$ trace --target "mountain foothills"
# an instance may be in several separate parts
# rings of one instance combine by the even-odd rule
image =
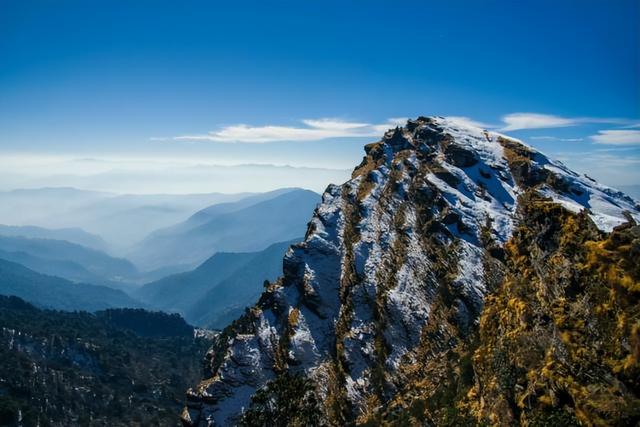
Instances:
[[[10,295],[19,297],[39,307],[73,311],[80,310],[90,311],[103,310],[108,308],[129,307],[140,307],[142,304],[122,291],[104,286],[81,283],[75,283],[59,277],[44,275],[29,269],[20,264],[0,259],[0,295]]]
[[[174,426],[179,423],[179,411],[185,387],[201,375],[203,358],[210,341],[204,337],[194,337],[194,330],[178,316],[132,309],[113,309],[92,314],[84,312],[76,313],[40,310],[18,298],[0,296],[0,425],[19,426],[124,426],[141,425]]]
[[[274,244],[259,252],[241,253],[217,253],[192,271],[172,275],[145,285],[132,294],[145,304],[163,311],[180,313],[190,323],[219,330],[241,315],[246,307],[253,305],[263,291],[264,280],[274,280],[279,277],[282,271],[282,258],[290,245],[302,239]]]
[[[103,252],[64,240],[44,238],[30,238],[19,236],[6,236],[0,235],[0,259],[16,262],[41,273],[58,276],[76,282],[84,282],[117,286],[122,286],[121,282],[138,274],[137,268],[127,260],[110,256]]]
[[[0,236],[19,237],[25,238],[42,239],[60,240],[75,244],[80,245],[93,250],[107,252],[108,246],[102,237],[87,232],[78,227],[72,228],[50,229],[34,226],[14,226],[0,225]]]
[[[205,379],[188,391],[182,421],[186,425],[635,425],[640,422],[640,225],[640,208],[634,200],[571,170],[515,139],[443,118],[419,118],[386,133],[381,141],[365,146],[366,156],[345,185],[328,187],[314,213],[304,241],[291,247],[284,257],[283,276],[270,282],[256,305],[218,334],[208,355]]]

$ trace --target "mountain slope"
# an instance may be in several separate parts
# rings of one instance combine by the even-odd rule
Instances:
[[[100,236],[89,233],[79,228],[73,228],[51,229],[33,226],[16,226],[0,225],[0,235],[5,236],[43,239],[62,240],[96,250],[105,252],[108,249],[106,243]]]
[[[209,343],[203,338],[194,338],[193,329],[177,316],[133,310],[110,310],[94,314],[61,312],[38,309],[18,298],[0,296],[0,422],[4,426],[78,426],[82,425],[103,426],[129,426],[134,425],[175,426],[178,422],[178,413],[182,394],[189,381],[195,381],[201,373],[201,360]]]
[[[175,232],[177,227],[185,227],[181,230],[187,230],[210,221],[222,214],[236,212],[243,209],[274,198],[296,190],[296,188],[283,188],[277,190],[251,195],[234,202],[219,203],[202,209],[191,216],[184,222],[173,227],[169,227],[165,230],[159,230],[157,234],[161,234],[166,231]]]
[[[157,309],[170,312],[174,311],[183,313],[211,288],[240,268],[248,263],[253,257],[255,253],[231,253],[221,252],[214,255],[194,270],[168,276],[141,286],[135,293],[136,297]]]
[[[102,252],[62,240],[0,236],[0,251],[7,259],[22,263],[28,267],[43,273],[57,275],[73,281],[88,281],[94,283],[100,283],[117,282],[137,274],[137,270],[134,265],[124,259],[112,257]]]
[[[140,303],[130,297],[122,291],[103,286],[99,286],[87,284],[77,284],[61,278],[40,274],[21,265],[0,259],[0,294],[17,296],[42,307],[73,311],[78,310],[92,311],[116,307],[141,307]]]
[[[288,189],[288,191],[268,193],[269,198],[265,201],[259,197],[252,198],[248,207],[245,201],[240,201],[238,205],[227,205],[209,208],[195,214],[187,221],[164,230],[157,231],[144,240],[128,256],[135,264],[144,269],[153,269],[158,267],[180,263],[193,268],[217,252],[249,252],[262,250],[271,244],[291,239],[304,233],[308,219],[319,200],[319,195],[311,191],[298,189]]]
[[[99,234],[107,237],[117,250],[123,251],[136,243],[155,230],[182,221],[194,212],[213,204],[237,201],[251,194],[249,193],[227,194],[212,193],[208,194],[162,195],[120,195],[107,199],[97,201],[73,212],[76,221],[88,230],[94,230]]]
[[[222,329],[231,321],[238,317],[244,311],[245,307],[252,306],[264,290],[264,280],[272,281],[278,278],[282,271],[282,260],[289,247],[301,239],[297,239],[292,241],[274,244],[262,251],[255,253],[252,258],[210,289],[195,302],[186,313],[186,318],[190,320],[195,324],[218,329]]]
[[[491,423],[538,425],[543,423],[559,425],[637,425],[640,421],[640,271],[637,261],[640,251],[640,228],[633,220],[618,227],[609,235],[603,235],[588,215],[573,213],[533,195],[521,205],[520,214],[525,218],[506,247],[508,261],[502,287],[488,299],[480,320],[478,348],[474,352],[472,363],[478,380],[458,405],[480,422]]]
[[[510,247],[534,218],[528,200],[537,200],[571,218],[581,216],[598,237],[619,225],[640,219],[640,208],[628,197],[567,169],[517,140],[441,118],[419,118],[386,133],[381,141],[365,146],[366,156],[355,170],[351,180],[341,186],[329,186],[315,212],[304,241],[290,249],[284,260],[283,277],[271,284],[256,306],[222,332],[209,355],[211,375],[189,392],[182,420],[187,425],[226,425],[239,422],[244,410],[244,423],[255,426],[282,410],[267,402],[285,402],[290,424],[302,424],[313,418],[332,425],[358,424],[443,425],[502,423],[502,412],[482,409],[493,404],[492,383],[503,381],[514,390],[524,371],[498,371],[496,380],[491,367],[508,366],[513,360],[482,360],[492,342],[483,333],[495,338],[503,337],[504,329],[482,330],[486,295],[499,295],[509,286],[510,268],[529,253],[514,253]],[[564,225],[561,218],[551,215],[537,219],[543,223],[534,233],[536,245],[553,248],[553,232]],[[591,416],[558,394],[543,402],[583,421]],[[513,420],[524,420],[535,411],[519,401],[506,401],[521,409],[512,411]],[[633,407],[638,391],[628,381],[619,389],[629,393],[623,399]],[[536,262],[522,272],[544,274],[545,264]],[[516,300],[507,315],[516,320],[522,303]],[[635,343],[638,329],[620,331]],[[640,320],[635,302],[629,326]],[[578,316],[569,310],[564,318],[569,322]],[[628,348],[621,352],[622,359],[635,352]],[[633,413],[625,413],[620,419],[633,420]],[[612,376],[619,367],[604,369]],[[552,302],[556,295],[545,296]]]
[[[136,291],[134,295],[150,306],[160,310],[180,313],[192,324],[215,328],[224,327],[228,322],[241,314],[246,306],[252,305],[263,290],[263,280],[275,280],[282,271],[282,257],[290,245],[299,240],[273,244],[260,252],[242,253],[217,253],[210,258],[193,271],[173,275],[145,285]]]
[[[75,262],[67,260],[60,260],[41,258],[28,253],[19,251],[17,252],[0,250],[0,259],[16,263],[42,274],[63,278],[75,282],[79,282],[97,284],[101,284],[106,280],[90,272],[81,265]]]

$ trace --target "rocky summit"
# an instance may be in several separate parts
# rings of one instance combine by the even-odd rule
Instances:
[[[328,186],[308,226],[304,241],[291,247],[284,258],[282,278],[268,284],[258,303],[220,333],[207,357],[208,377],[189,391],[182,419],[187,426],[268,425],[632,425],[640,421],[640,269],[637,262],[640,258],[640,207],[632,198],[574,172],[518,140],[441,117],[421,117],[386,133],[380,141],[365,146],[366,155],[347,183]]]

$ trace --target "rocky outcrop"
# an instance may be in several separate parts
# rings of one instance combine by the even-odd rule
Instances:
[[[498,291],[509,273],[509,252],[506,244],[525,219],[517,213],[524,196],[530,192],[572,214],[580,212],[602,233],[628,221],[624,213],[640,219],[640,211],[632,199],[577,174],[517,140],[441,118],[420,118],[387,132],[381,141],[365,146],[366,156],[345,185],[328,187],[309,224],[305,241],[291,247],[284,259],[283,277],[270,285],[256,305],[219,335],[209,357],[210,377],[189,391],[182,418],[185,425],[229,425],[251,421],[241,417],[252,405],[252,396],[269,384],[281,385],[283,376],[303,377],[311,385],[317,398],[321,423],[336,425],[387,420],[444,423],[448,416],[431,409],[438,401],[440,409],[449,408],[458,392],[469,389],[476,372],[471,358],[478,347],[480,320],[487,295]],[[470,423],[476,412],[468,410]]]

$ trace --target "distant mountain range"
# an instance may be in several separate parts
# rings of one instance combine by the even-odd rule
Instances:
[[[294,188],[287,188],[266,193],[243,195],[226,195],[221,199],[234,201],[209,205],[197,211],[184,221],[156,231],[141,242],[130,255],[144,271],[126,259],[114,257],[99,249],[106,245],[101,238],[78,228],[49,229],[38,226],[0,226],[0,261],[3,267],[0,294],[15,295],[40,306],[68,310],[95,310],[111,307],[148,307],[181,314],[193,324],[217,328],[236,317],[261,294],[264,280],[273,280],[282,273],[282,258],[290,244],[300,241],[307,228],[307,220],[320,200],[320,195],[310,191]],[[139,199],[135,196],[111,197],[102,193],[84,192],[71,189],[47,189],[39,191],[15,191],[10,198],[15,205],[50,202],[57,198],[68,199],[78,212],[90,205],[92,210],[106,203],[105,211],[112,211],[115,205],[129,206],[128,198]],[[174,205],[167,196],[148,196],[147,200]],[[140,283],[148,284],[138,289]],[[149,215],[140,214],[141,219]]]
[[[320,196],[312,191],[297,189],[285,189],[248,197],[237,202],[220,204],[199,211],[183,222],[167,228],[155,231],[134,248],[127,256],[131,260],[142,269],[147,270],[173,265],[181,264],[188,268],[194,268],[216,252],[248,252],[259,251],[274,243],[289,240],[304,234],[309,216],[320,201]]]
[[[0,259],[0,294],[16,296],[28,301],[40,307],[72,311],[93,311],[121,307],[141,307],[140,303],[121,291],[107,287],[81,283],[75,283],[58,277],[43,275],[16,263]]]
[[[282,258],[291,244],[298,242],[302,238],[274,244],[259,252],[247,253],[217,253],[194,270],[189,272],[173,275],[145,285],[132,295],[154,309],[180,313],[192,324],[213,328],[220,328],[241,314],[245,308],[253,303],[263,290],[263,281],[274,280],[282,273]]]
[[[196,211],[217,203],[237,201],[252,193],[223,194],[219,193],[176,195],[124,195],[102,192],[88,191],[71,188],[41,188],[0,192],[0,223],[18,225],[33,225],[49,228],[79,228],[102,237],[114,252],[122,251],[158,228],[166,227],[184,220]]]
[[[82,269],[80,264],[35,257],[22,252],[0,252],[0,295],[11,295],[20,297],[40,307],[74,311],[78,310],[93,311],[116,307],[147,307],[167,312],[174,312],[183,315],[190,323],[211,328],[220,328],[243,313],[244,308],[252,304],[263,290],[263,282],[275,280],[282,272],[282,258],[291,244],[298,243],[299,239],[274,244],[261,251],[248,253],[217,253],[194,270],[169,276],[147,284],[135,290],[130,287],[120,286],[130,294],[114,288],[116,283],[105,286],[86,283],[78,283],[48,274],[39,273],[24,265],[35,264],[39,269],[64,273],[91,274],[86,270],[75,271],[74,267]],[[67,242],[43,241],[64,247]]]
[[[138,273],[136,267],[130,262],[124,259],[111,257],[103,252],[62,240],[35,238],[0,236],[0,259],[10,260],[42,273],[62,277],[72,281],[118,286],[128,278],[135,277]]]
[[[136,262],[140,262],[143,270],[155,270],[176,271],[176,265],[181,265],[180,270],[184,271],[194,267],[218,250],[245,251],[260,250],[272,243],[289,239],[302,234],[297,229],[289,233],[283,232],[284,221],[293,221],[292,228],[300,225],[304,228],[308,217],[319,200],[319,195],[310,191],[293,188],[282,189],[263,193],[243,193],[231,194],[213,193],[178,195],[163,194],[157,195],[125,195],[68,188],[41,188],[0,192],[0,225],[0,234],[5,236],[64,240],[116,256],[131,256]],[[239,241],[229,244],[220,244],[219,240],[247,239],[245,234],[233,232],[242,224],[223,214],[237,212],[287,193],[293,193],[263,207],[266,209],[287,209],[281,223],[264,211],[265,218],[254,223],[262,225],[256,244],[243,244]],[[166,245],[163,241],[184,234],[204,232],[222,234],[216,225],[204,226],[217,218],[220,225],[228,232],[228,236],[218,238],[201,235],[197,243],[200,255],[194,250],[185,261],[175,257],[175,245]],[[249,210],[244,215],[260,215]],[[238,220],[252,220],[246,216]],[[265,227],[270,229],[263,237]]]
[[[34,226],[12,226],[0,224],[0,236],[33,238],[44,239],[63,240],[72,243],[84,246],[88,248],[100,251],[107,251],[108,247],[103,238],[97,235],[89,233],[77,227],[72,228],[50,229]]]

